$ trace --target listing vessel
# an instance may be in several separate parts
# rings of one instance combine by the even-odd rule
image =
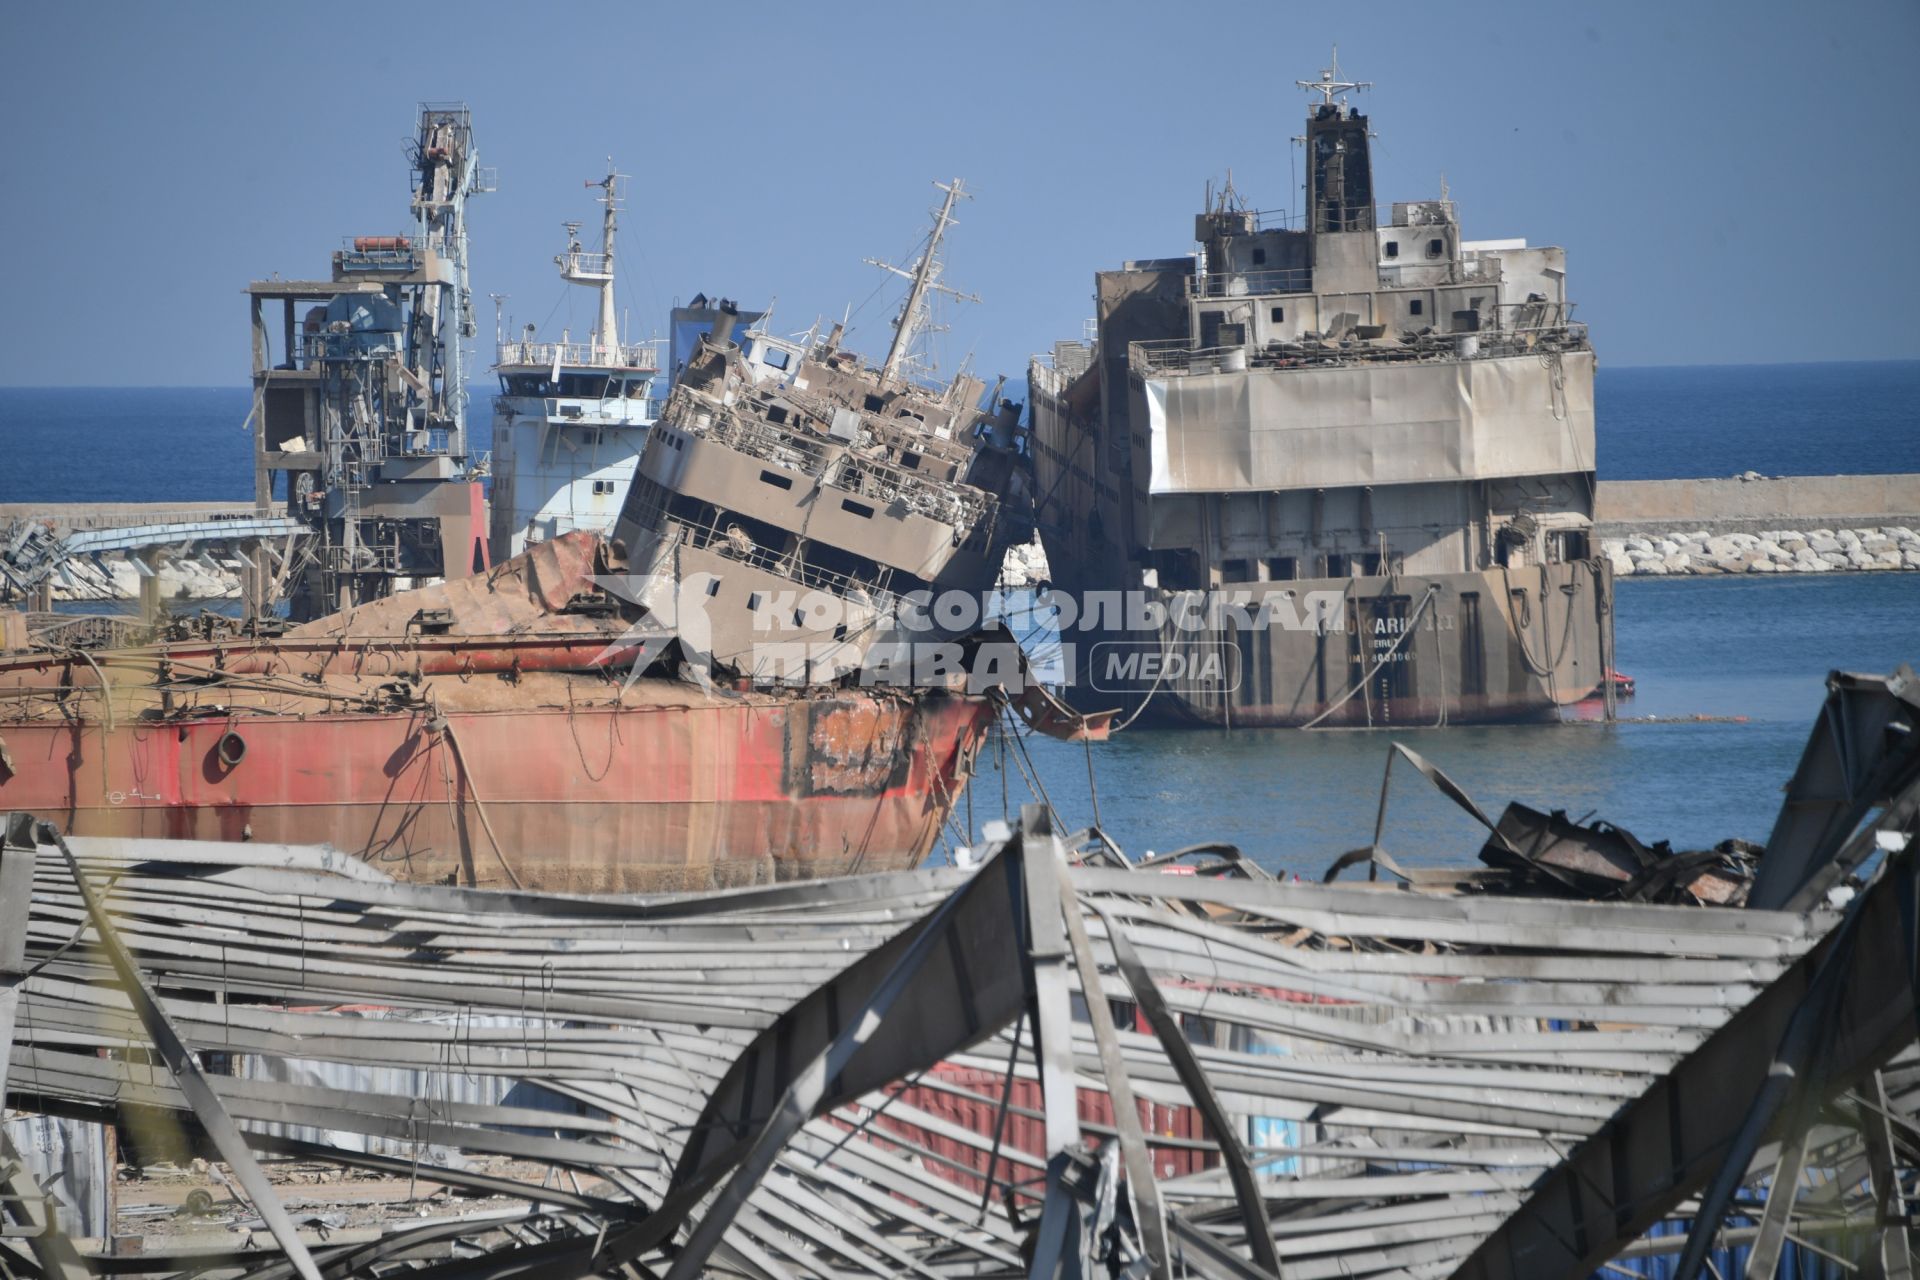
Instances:
[[[1389,726],[1547,719],[1600,689],[1612,656],[1612,577],[1591,536],[1594,483],[1593,349],[1567,295],[1565,250],[1514,240],[1465,241],[1447,195],[1375,211],[1368,118],[1346,100],[1362,83],[1341,80],[1337,67],[1301,85],[1319,96],[1306,121],[1306,210],[1298,219],[1249,210],[1229,181],[1196,219],[1194,255],[1138,261],[1096,275],[1097,331],[1091,341],[1062,342],[1030,368],[1037,519],[1055,584],[1083,603],[1109,592],[1105,631],[1072,630],[1076,700],[1131,709],[1161,722],[1221,726]]]
[[[699,336],[648,439],[617,532],[646,587],[642,598],[658,616],[670,616],[673,595],[700,603],[701,644],[717,662],[758,681],[805,684],[884,666],[889,679],[905,664],[939,659],[937,645],[974,629],[1008,547],[1031,537],[1031,487],[1016,409],[966,373],[942,383],[915,374],[913,357],[932,296],[942,291],[940,248],[963,184],[938,184],[944,195],[922,256],[897,272],[911,283],[885,358],[876,368],[843,346],[843,326],[795,342],[756,328],[736,333],[732,303],[721,303],[717,327]]]
[[[637,459],[660,404],[658,343],[622,339],[616,302],[616,240],[624,177],[609,164],[607,176],[597,184],[603,209],[600,248],[588,249],[580,242],[580,223],[567,223],[567,248],[554,259],[563,281],[596,292],[596,319],[587,342],[575,342],[565,330],[557,342],[538,340],[533,326],[510,338],[496,326],[498,384],[493,427],[490,503],[492,555],[504,559],[523,552],[529,545],[576,529],[608,535],[624,502]]]
[[[437,266],[445,239],[357,247],[336,258],[338,280],[253,296],[331,297],[309,321],[303,353],[262,380],[263,396],[286,395],[314,430],[272,458],[294,469],[293,507],[310,514],[319,556],[286,562],[308,606],[337,598],[349,606],[284,627],[267,618],[141,648],[52,647],[0,656],[0,810],[34,811],[76,834],[325,843],[408,879],[584,892],[685,889],[916,866],[935,845],[1006,691],[968,678],[966,663],[871,678],[858,659],[899,626],[909,588],[987,589],[1005,544],[1030,530],[1012,409],[982,410],[977,379],[930,385],[911,366],[957,182],[920,261],[885,364],[870,370],[834,336],[805,344],[759,333],[707,333],[645,448],[614,539],[579,527],[532,540],[520,554],[470,573],[458,544],[432,554],[444,530],[429,486],[471,492],[461,468],[452,393],[459,325],[429,294],[457,277]],[[974,616],[937,632],[963,658],[984,644]],[[1077,732],[1055,707],[1029,700],[1021,707],[1046,730]],[[799,643],[798,665],[760,659],[759,642]],[[621,349],[618,365],[579,364],[606,379],[640,369]],[[427,193],[474,189],[454,168]],[[442,133],[422,134],[436,176]],[[266,416],[275,431],[294,418],[283,403]],[[369,254],[393,254],[390,265],[362,268]],[[437,569],[437,582],[394,590]],[[617,344],[609,323],[593,345]]]

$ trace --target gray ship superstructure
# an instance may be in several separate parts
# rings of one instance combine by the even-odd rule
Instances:
[[[1448,198],[1374,207],[1368,118],[1348,105],[1337,69],[1302,85],[1320,94],[1306,122],[1306,214],[1273,222],[1244,207],[1229,183],[1196,220],[1193,256],[1135,262],[1097,275],[1097,339],[1059,344],[1030,369],[1037,517],[1056,584],[1075,592],[1133,592],[1124,632],[1072,633],[1082,701],[1145,708],[1152,719],[1211,725],[1397,725],[1542,719],[1600,689],[1612,655],[1611,575],[1590,538],[1594,486],[1594,354],[1567,294],[1564,250],[1515,240],[1465,241]]]
[[[874,645],[972,632],[980,599],[995,583],[1006,548],[1031,536],[1030,496],[1014,406],[979,407],[986,384],[965,374],[939,384],[912,373],[915,339],[926,331],[927,300],[941,289],[939,247],[961,187],[948,185],[927,248],[913,267],[897,269],[911,282],[885,361],[875,369],[842,345],[842,329],[796,341],[736,325],[733,304],[721,303],[713,331],[699,335],[646,443],[618,530],[633,572],[697,602],[703,635],[692,636],[680,611],[681,636],[725,666],[759,683],[833,680],[860,666]],[[948,590],[973,597],[976,615],[942,614],[934,602]],[[656,618],[675,619],[671,601],[649,598]]]
[[[464,576],[485,564],[483,501],[466,430],[463,340],[475,334],[467,267],[466,199],[493,188],[491,174],[477,165],[469,111],[462,104],[425,104],[411,149],[413,229],[406,235],[356,237],[332,256],[331,279],[320,281],[269,279],[249,285],[253,342],[256,507],[271,505],[274,472],[285,472],[287,508],[310,529],[299,557],[284,565],[282,587],[296,621],[375,600],[422,579]],[[263,305],[281,302],[279,333],[271,332]]]

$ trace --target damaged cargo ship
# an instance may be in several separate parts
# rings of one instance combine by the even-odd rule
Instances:
[[[873,682],[859,662],[878,636],[898,634],[907,588],[932,584],[985,593],[1006,545],[1031,530],[1010,411],[983,412],[975,379],[929,387],[906,372],[957,183],[913,281],[884,367],[870,369],[838,343],[789,344],[765,334],[710,334],[649,438],[614,537],[566,531],[477,574],[449,555],[441,583],[391,593],[395,576],[341,575],[337,556],[309,557],[290,594],[309,603],[364,589],[374,598],[292,627],[257,617],[240,631],[137,648],[51,649],[0,656],[0,808],[40,813],[73,834],[328,843],[405,879],[582,892],[688,889],[910,867],[930,853],[1006,694],[953,675]],[[278,383],[359,384],[367,360],[448,368],[456,325],[435,329],[427,352],[351,343],[347,366],[324,353],[279,372]],[[375,457],[384,438],[319,403],[328,459]],[[836,657],[791,666],[757,661],[759,645],[829,645]],[[295,506],[334,510],[331,463],[293,491]],[[971,628],[944,639],[977,648],[983,633]],[[1066,733],[1079,727],[1031,698]]]
[[[1229,183],[1196,219],[1196,255],[1134,262],[1097,275],[1097,342],[1062,342],[1030,368],[1038,522],[1056,584],[1084,599],[1088,592],[1139,592],[1125,635],[1076,647],[1079,695],[1109,705],[1118,699],[1162,722],[1225,726],[1398,726],[1545,719],[1601,689],[1612,655],[1612,578],[1591,537],[1594,478],[1594,353],[1567,297],[1564,250],[1515,240],[1465,241],[1447,196],[1375,210],[1368,117],[1351,108],[1336,67],[1302,86],[1321,95],[1306,120],[1306,215],[1279,219],[1246,208]]]

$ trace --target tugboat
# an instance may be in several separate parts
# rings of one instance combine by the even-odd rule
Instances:
[[[622,341],[615,301],[616,241],[624,178],[609,161],[607,177],[588,186],[598,187],[603,211],[600,249],[590,251],[580,242],[580,223],[566,223],[567,249],[554,259],[563,281],[597,291],[597,318],[587,343],[575,343],[565,331],[558,342],[538,342],[532,326],[510,341],[496,323],[496,373],[500,381],[493,426],[490,542],[496,560],[518,555],[530,545],[576,529],[608,535],[624,502],[636,461],[660,404],[658,343]]]
[[[1384,727],[1551,719],[1597,690],[1611,695],[1613,596],[1610,568],[1592,539],[1594,479],[1593,348],[1567,294],[1565,250],[1514,239],[1467,241],[1448,195],[1375,209],[1369,119],[1345,101],[1368,84],[1343,80],[1337,66],[1300,85],[1318,96],[1305,125],[1306,209],[1298,218],[1251,210],[1228,181],[1195,219],[1195,254],[1138,261],[1096,275],[1097,341],[1060,343],[1030,368],[1038,522],[1054,581],[1074,596],[1113,592],[1127,600],[1127,625],[1076,644],[1075,702],[1126,707],[1164,725]]]

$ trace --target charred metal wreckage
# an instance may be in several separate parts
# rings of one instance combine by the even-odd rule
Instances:
[[[1686,1277],[1715,1249],[1739,1248],[1748,1275],[1769,1276],[1787,1247],[1884,1276],[1912,1275],[1908,1202],[1919,1152],[1920,682],[1905,668],[1888,679],[1838,675],[1741,906],[1681,905],[1680,876],[1592,902],[1531,895],[1534,825],[1481,818],[1501,856],[1485,872],[1399,871],[1376,843],[1359,858],[1383,882],[1286,884],[1219,847],[1133,864],[1098,830],[1061,837],[1037,805],[957,867],[689,895],[590,897],[402,883],[330,849],[73,836],[16,814],[0,848],[0,1014],[10,1106],[225,1163],[232,1181],[205,1228],[112,1243],[106,1212],[10,1149],[0,1266],[17,1274],[538,1276],[875,1275],[1536,1277],[1638,1274],[1636,1259],[1677,1251]],[[429,1204],[339,1226],[261,1164],[315,1160],[440,1188]],[[1403,757],[1478,816],[1479,808],[1431,764]],[[1585,849],[1595,830],[1568,823],[1548,833]]]
[[[592,394],[641,450],[618,520],[561,532],[556,504],[589,476],[539,467],[545,431],[503,454],[524,475],[505,562],[487,565],[465,433],[458,350],[472,323],[465,278],[464,197],[485,187],[464,109],[424,107],[415,150],[417,236],[362,238],[334,256],[333,280],[253,285],[258,438],[260,493],[284,469],[305,551],[284,563],[296,624],[265,616],[159,644],[101,648],[0,639],[0,806],[56,820],[67,834],[328,843],[406,879],[570,892],[681,890],[917,866],[935,844],[992,722],[1010,699],[1030,722],[1062,737],[1103,732],[1020,680],[1018,647],[975,609],[957,626],[914,631],[936,590],[976,602],[992,590],[1005,549],[1032,534],[1014,407],[979,408],[986,384],[965,375],[934,385],[912,363],[961,183],[949,183],[902,309],[885,362],[873,369],[831,335],[799,342],[735,324],[731,304],[718,310],[650,426],[651,354],[618,339],[611,292],[618,173],[608,174],[602,252],[570,244],[562,275],[601,288],[600,321],[589,344],[530,344],[501,356],[505,405],[568,421]],[[937,640],[962,658],[988,644],[1012,656],[987,683],[963,662],[931,671],[909,660],[873,677],[870,655],[919,651],[916,640]],[[266,360],[264,299],[283,302],[285,362]],[[295,329],[297,300],[325,299]]]
[[[1139,625],[1124,644],[1079,647],[1080,681],[1170,724],[1371,727],[1549,720],[1588,697],[1614,698],[1612,576],[1593,542],[1595,354],[1568,294],[1566,250],[1515,239],[1469,241],[1443,186],[1438,198],[1375,207],[1369,118],[1344,99],[1367,84],[1342,80],[1337,64],[1301,86],[1317,96],[1304,123],[1306,209],[1297,217],[1247,207],[1229,180],[1194,220],[1194,253],[1132,261],[1097,275],[1093,341],[1063,341],[1030,365],[1037,521],[1055,581],[1075,593],[1135,591],[1195,621]]]

